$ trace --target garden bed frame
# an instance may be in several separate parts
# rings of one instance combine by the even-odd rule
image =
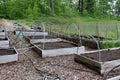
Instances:
[[[9,38],[8,37],[6,38],[0,38],[0,48],[9,48]]]
[[[38,53],[41,57],[51,57],[63,55],[68,55],[76,53],[78,48],[79,48],[78,53],[83,53],[85,51],[85,47],[84,46],[78,47],[74,47],[64,48],[60,48],[54,49],[44,50],[39,47],[33,43],[31,43],[31,46],[35,46],[33,48],[34,51]],[[54,45],[54,42],[53,43]]]
[[[116,66],[120,65],[120,59],[110,61],[100,62],[87,57],[82,55],[76,54],[75,54],[74,58],[75,62],[77,62],[83,64],[88,67],[96,71],[101,74],[103,74],[110,71],[110,70]],[[89,56],[92,52],[94,55],[94,51],[95,52],[101,51],[99,52],[111,50],[112,52],[112,50],[116,50],[120,49],[120,48],[112,48],[110,49],[106,49],[100,50],[90,51],[82,53],[83,54],[89,54]],[[120,67],[118,68],[116,69],[120,69]],[[106,55],[106,57],[107,57],[107,56]]]
[[[88,36],[81,35],[81,39],[82,45],[86,46],[92,49],[98,49],[97,43],[91,38],[90,40],[88,37]],[[66,36],[62,34],[59,34],[59,37],[63,39],[65,39],[69,41],[71,41],[78,44],[79,42],[80,44],[80,38],[79,40],[78,36],[73,36],[75,35],[71,36]],[[100,44],[103,44],[101,43],[105,41],[103,40],[110,40],[108,41],[113,40],[111,38],[107,38],[99,36],[97,36],[93,35],[94,38],[100,39],[101,40],[97,42]]]
[[[0,38],[5,38],[6,36],[5,32],[0,32]]]
[[[8,48],[8,49],[0,49],[0,60],[0,64],[11,62],[17,61],[18,59],[18,53],[16,49],[14,48]],[[8,53],[4,55],[5,52],[4,51],[5,51],[9,52]],[[3,51],[4,52],[1,52],[1,50]],[[11,53],[11,51],[12,51],[12,52]]]
[[[30,43],[32,40],[33,43],[37,41],[38,42],[39,41],[44,42],[50,42],[52,39],[53,43],[54,41],[58,41],[62,40],[56,37],[54,37],[47,35],[48,36],[44,36],[40,35],[42,36],[24,36],[26,40]],[[45,40],[46,41],[44,41],[44,40]]]
[[[48,32],[39,32],[35,31],[37,32],[33,31],[22,31],[23,35],[26,36],[47,36],[48,34]],[[16,31],[16,35],[18,35],[20,31]]]
[[[35,43],[39,43],[39,42],[43,43],[50,42],[55,42],[64,41],[62,39],[58,38],[54,39],[31,39],[30,42]]]

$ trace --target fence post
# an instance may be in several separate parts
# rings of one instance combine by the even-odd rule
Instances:
[[[106,27],[105,34],[106,32],[105,37],[108,38],[108,24]]]
[[[118,38],[119,35],[118,34],[118,26],[116,21],[116,32],[115,30],[116,34],[116,38],[118,41],[119,36]]]
[[[98,23],[96,23],[96,36],[99,36],[99,30]]]

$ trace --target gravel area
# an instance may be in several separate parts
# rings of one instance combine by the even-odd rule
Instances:
[[[50,73],[52,77],[57,77],[55,76],[57,73],[61,80],[103,80],[103,78],[97,73],[82,65],[83,64],[79,64],[75,62],[74,61],[74,55],[64,56],[52,57],[46,58],[42,58],[37,54],[33,51],[29,49],[30,50],[20,50],[18,51],[19,55],[19,60],[16,62],[9,63],[5,64],[0,64],[0,80],[43,80],[43,76],[44,75],[50,75]],[[18,50],[19,46],[19,41],[17,38],[15,41],[15,37],[17,37],[11,33],[12,34],[9,34],[10,41],[11,47],[16,47]],[[27,43],[23,38],[23,47],[28,47],[29,43]],[[35,66],[39,71],[39,72],[33,67]],[[16,44],[13,45],[13,41],[14,43],[16,40]],[[44,74],[43,75],[41,75],[40,73]],[[31,59],[32,61],[31,63]]]
[[[0,22],[0,31],[4,30],[5,29],[10,31],[14,31],[15,29],[13,23],[10,22],[4,19],[1,19]]]

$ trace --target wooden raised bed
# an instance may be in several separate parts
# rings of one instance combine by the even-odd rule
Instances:
[[[92,69],[96,71],[101,74],[103,74],[110,71],[113,67],[120,65],[120,48],[112,48],[110,49],[106,49],[100,50],[101,56],[101,61],[97,60],[99,59],[99,55],[98,50],[94,51],[91,51],[80,54],[82,55],[75,54],[74,59],[76,62],[83,64]],[[120,69],[119,67],[118,69]]]
[[[45,36],[43,35],[47,36],[48,34],[48,32],[41,32],[29,31],[22,31],[23,35],[26,36]],[[16,35],[20,34],[19,33],[19,31],[16,31]]]
[[[48,36],[28,36],[24,38],[29,42],[34,41],[40,41],[38,40],[42,41],[41,40],[43,41],[45,37],[46,40],[51,39],[57,39],[57,37],[50,35],[46,35]]]
[[[94,39],[87,37],[89,36],[81,36],[81,39],[82,45],[86,46],[93,49],[98,49],[97,44],[95,41],[96,40],[92,40]],[[79,36],[69,36],[71,37],[61,35],[60,38],[68,40],[74,42],[78,44],[80,41],[81,40],[77,37]],[[93,35],[93,36],[99,43],[100,44],[105,40],[113,40],[111,38],[107,38]]]
[[[58,38],[54,39],[31,39],[30,41],[33,43],[37,43],[41,42],[42,43],[53,42],[57,42],[64,41],[62,39]]]
[[[18,53],[15,48],[9,48],[7,49],[0,49],[0,65],[2,63],[6,63],[16,61],[18,60]]]
[[[61,42],[48,42],[44,44],[44,50],[43,47],[43,43],[34,43],[36,44],[31,43],[32,46],[34,46],[33,50],[37,52],[41,57],[52,57],[62,55],[67,55],[76,53],[77,51],[78,50],[78,53],[81,53],[85,51],[85,50],[84,46],[78,47],[77,48],[77,44],[76,46],[75,44],[63,41],[59,41]],[[78,49],[79,48],[79,51]]]
[[[0,38],[5,38],[6,37],[5,32],[0,32]]]
[[[9,38],[0,38],[0,48],[9,48]]]

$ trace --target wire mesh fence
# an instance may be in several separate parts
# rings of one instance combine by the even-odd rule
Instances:
[[[58,24],[46,23],[45,26],[47,31],[52,32],[60,33],[68,36],[72,35],[76,35],[74,34],[78,35],[79,32],[81,36],[82,35],[93,35],[102,37],[116,39],[120,39],[120,34],[119,36],[120,32],[120,24],[118,23],[92,23],[84,24],[86,23],[72,24],[64,24],[62,25]]]

